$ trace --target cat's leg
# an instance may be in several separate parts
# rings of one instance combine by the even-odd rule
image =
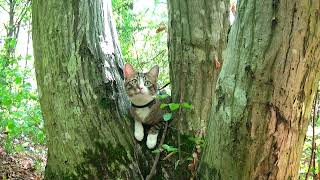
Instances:
[[[160,131],[157,131],[152,133],[150,132],[149,131],[147,138],[147,143],[146,141],[147,146],[149,149],[153,149],[156,145],[157,143],[157,139],[159,132]]]
[[[135,125],[134,134],[135,138],[139,141],[142,141],[144,136],[144,129],[142,123],[140,121],[136,121],[135,119]]]
[[[163,121],[162,121],[160,122],[159,122],[152,126],[148,132],[147,141],[146,143],[148,148],[151,149],[152,149],[156,146],[157,142],[157,138],[159,133],[159,131],[161,128],[163,124]]]

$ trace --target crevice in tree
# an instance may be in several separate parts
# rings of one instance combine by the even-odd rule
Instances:
[[[289,52],[291,49],[291,43],[293,35],[292,33],[293,31],[295,20],[295,15],[297,11],[296,7],[296,3],[294,3],[293,10],[292,14],[290,18],[291,18],[290,31],[288,35],[289,35],[289,39],[288,46],[286,49],[285,57],[284,62],[283,69],[283,73],[285,73],[287,61],[288,61],[288,56]],[[288,77],[289,79],[289,76]]]

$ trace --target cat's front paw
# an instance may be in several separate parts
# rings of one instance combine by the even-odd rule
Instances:
[[[139,141],[142,141],[144,137],[144,129],[142,123],[138,121],[135,121],[135,125],[134,134],[135,138]]]
[[[148,134],[147,139],[147,143],[146,141],[147,146],[149,149],[153,149],[156,145],[157,143],[157,139],[158,133],[156,134]]]
[[[140,131],[135,131],[134,134],[135,138],[139,141],[142,141],[144,137],[144,134],[142,130],[142,132]]]

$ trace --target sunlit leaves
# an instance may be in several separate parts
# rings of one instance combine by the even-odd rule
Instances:
[[[192,105],[188,103],[180,103],[182,104],[178,103],[171,103],[167,104],[161,104],[160,107],[162,109],[167,109],[165,108],[169,107],[170,111],[175,111],[180,108],[189,109],[193,108],[192,107]]]
[[[45,143],[45,135],[43,129],[43,122],[39,104],[39,100],[36,93],[28,79],[31,79],[30,68],[19,65],[21,61],[25,62],[24,57],[13,55],[7,53],[9,48],[16,46],[16,41],[12,38],[6,38],[3,48],[0,51],[0,127],[0,131],[6,134],[3,144],[7,152],[17,151],[21,150],[21,147],[16,145],[13,147],[13,142],[17,142],[18,139],[28,139],[34,143],[39,144]]]
[[[122,52],[124,61],[132,64],[137,70],[141,71],[150,69],[153,65],[158,64],[161,70],[158,79],[158,83],[162,85],[169,81],[167,43],[167,32],[164,30],[156,32],[159,27],[165,29],[167,22],[167,8],[165,3],[149,1],[147,2],[154,7],[152,8],[138,4],[144,1],[122,0],[112,0],[113,12],[117,27],[117,30],[119,35],[120,45]]]
[[[181,107],[187,109],[191,109],[192,107],[192,105],[188,103],[183,103],[182,102]]]
[[[169,104],[169,108],[172,112],[173,111],[177,110],[180,106],[180,104],[176,103],[171,103]]]
[[[178,150],[176,147],[165,144],[163,144],[162,147],[165,151],[170,152],[177,152]]]

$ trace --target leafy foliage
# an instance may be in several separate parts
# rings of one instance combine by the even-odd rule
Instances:
[[[7,53],[7,49],[9,49],[16,45],[16,40],[12,38],[6,38],[4,45],[0,52],[0,120],[0,132],[6,134],[5,140],[3,145],[8,152],[17,151],[21,151],[23,146],[28,144],[22,144],[14,146],[15,141],[21,141],[29,140],[36,144],[45,144],[45,135],[43,129],[43,122],[40,109],[38,96],[29,81],[31,77],[31,70],[27,66],[23,69],[19,63],[23,60],[22,56],[16,57]],[[28,59],[24,59],[24,60],[28,61]]]
[[[167,35],[166,29],[167,19],[167,12],[166,1],[163,2],[159,1],[147,1],[139,0],[135,1],[131,0],[114,0],[112,2],[114,12],[113,12],[116,22],[122,52],[124,61],[133,65],[140,70],[147,70],[156,64],[160,66],[161,71],[159,75],[159,84],[162,85],[169,82],[168,64]]]

